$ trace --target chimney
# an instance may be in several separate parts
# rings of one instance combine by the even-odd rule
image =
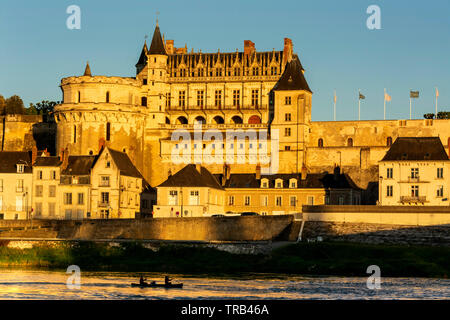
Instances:
[[[227,179],[228,167],[226,163],[224,163],[223,168],[223,172],[221,180],[221,185],[224,186],[225,186]]]
[[[105,146],[105,140],[103,137],[99,139],[99,152],[97,153],[100,153]]]
[[[250,40],[244,40],[244,55],[248,55],[254,53],[256,51],[255,48],[255,44]]]
[[[283,69],[286,64],[286,63],[291,61],[292,59],[293,51],[293,47],[292,40],[288,38],[284,38],[284,42],[283,57]]]
[[[63,151],[62,155],[62,159],[61,170],[65,170],[67,168],[68,164],[69,152],[67,146]]]
[[[301,180],[306,180],[307,176],[307,169],[305,165],[304,164],[301,170]]]
[[[166,40],[166,50],[168,54],[174,54],[174,40]]]
[[[231,168],[229,164],[225,164],[227,165],[227,170],[226,179],[229,180],[231,175]]]
[[[334,172],[334,180],[337,181],[338,181],[340,174],[340,167],[335,165]]]
[[[259,180],[261,179],[261,168],[260,164],[257,164],[255,172],[256,172],[256,179]]]
[[[36,161],[37,157],[37,148],[38,147],[34,146],[32,148],[32,165],[34,165]]]
[[[197,163],[196,165],[195,163],[196,170],[199,171],[197,172],[201,174],[201,164]]]

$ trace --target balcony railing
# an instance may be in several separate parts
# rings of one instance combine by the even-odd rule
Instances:
[[[408,178],[408,182],[420,182],[420,176],[409,176]]]
[[[268,109],[268,105],[249,106],[250,105],[240,106],[236,106],[228,105],[216,106],[210,105],[200,106],[193,105],[189,106],[166,106],[166,110],[169,111],[179,111],[200,110],[233,110],[266,110]]]
[[[101,201],[99,202],[98,203],[98,207],[109,207],[110,205],[110,203],[109,202]]]
[[[425,196],[401,196],[400,201],[403,203],[422,203],[427,202]]]

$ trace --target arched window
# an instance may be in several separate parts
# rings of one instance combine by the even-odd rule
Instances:
[[[353,139],[352,138],[348,138],[347,142],[347,146],[350,147],[354,146],[353,145]]]
[[[206,122],[205,118],[201,116],[197,116],[195,119],[194,123],[198,123],[205,124]]]
[[[182,116],[181,116],[177,118],[176,123],[179,124],[187,124],[188,122],[187,118]]]
[[[106,103],[109,103],[110,101],[110,95],[109,91],[107,92],[106,93]]]
[[[238,116],[233,116],[232,119],[231,119],[234,124],[242,124],[243,122],[242,118]]]
[[[261,122],[261,118],[259,116],[255,115],[254,115],[250,117],[248,121],[249,124],[260,124]]]
[[[141,106],[147,106],[147,98],[145,97],[141,97]]]
[[[387,146],[391,146],[392,144],[392,137],[387,137]]]
[[[323,148],[323,139],[321,138],[319,138],[318,142],[318,146],[319,148]]]
[[[166,124],[170,124],[170,120],[167,116],[165,120]]]
[[[108,122],[106,126],[106,141],[110,141],[110,128],[111,130],[110,126],[110,123]]]
[[[215,123],[216,124],[224,124],[224,120],[223,117],[219,116],[215,116],[213,119],[213,120]]]

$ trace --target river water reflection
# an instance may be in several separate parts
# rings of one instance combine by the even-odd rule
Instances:
[[[81,289],[69,289],[66,284],[68,276],[64,271],[51,271],[0,269],[0,299],[42,299],[46,300],[75,299],[120,299],[124,300],[143,299],[450,299],[450,279],[400,278],[382,278],[380,290],[371,290],[367,288],[366,283],[367,278],[359,277],[317,277],[285,276],[264,274],[244,275],[232,278],[183,275],[169,275],[177,280],[184,283],[184,289],[144,288],[145,289],[130,287],[131,282],[137,282],[138,273],[114,272],[81,272]],[[164,275],[156,273],[143,273],[147,278],[162,282]]]

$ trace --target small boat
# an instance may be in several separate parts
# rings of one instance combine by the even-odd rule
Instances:
[[[142,288],[149,287],[153,287],[172,288],[181,288],[183,287],[183,283],[179,283],[173,284],[157,283],[151,282],[153,283],[146,283],[142,284],[138,283],[132,283],[131,286],[134,287],[138,287]]]

